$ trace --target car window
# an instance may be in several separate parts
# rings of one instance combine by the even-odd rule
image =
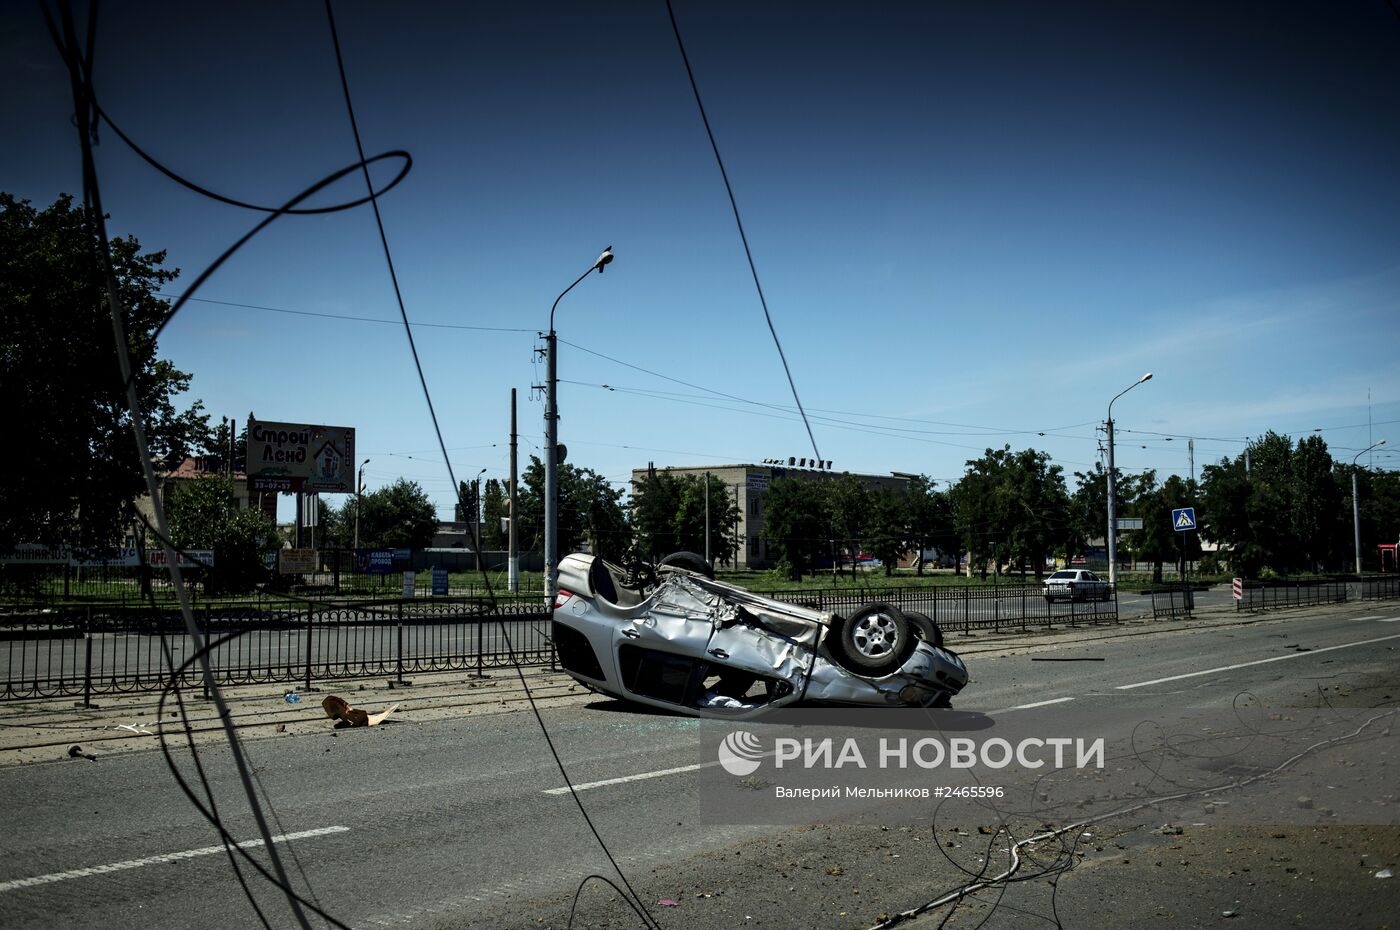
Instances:
[[[1092,572],[1085,571],[1084,574],[1085,579],[1091,581],[1096,581],[1101,580]]]
[[[1076,572],[1072,571],[1066,571],[1062,570],[1056,572],[1050,576],[1050,579],[1074,579],[1076,576]]]

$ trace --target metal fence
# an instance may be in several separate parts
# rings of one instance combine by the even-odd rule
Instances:
[[[1348,596],[1348,585],[1356,580],[1344,576],[1290,579],[1285,578],[1256,581],[1248,580],[1243,581],[1242,595],[1235,605],[1237,610],[1264,610],[1347,602]]]
[[[1387,575],[1363,577],[1360,581],[1360,599],[1367,600],[1395,599],[1400,598],[1400,574],[1391,574]]]
[[[821,610],[847,614],[871,602],[889,603],[903,610],[918,611],[928,616],[946,633],[968,633],[978,630],[1028,629],[1032,626],[1044,627],[1059,623],[1073,625],[1118,621],[1118,605],[1115,591],[1106,601],[1047,601],[1038,586],[1024,585],[982,587],[915,587],[874,589],[862,592],[828,590],[759,592],[763,596]]]
[[[1150,592],[1154,619],[1171,618],[1191,618],[1194,608],[1194,590],[1188,585],[1177,585],[1172,587],[1154,588]]]
[[[201,604],[194,618],[210,648],[210,664],[218,684],[297,682],[309,688],[315,680],[379,676],[395,677],[424,671],[467,670],[510,665],[511,654],[523,665],[542,665],[552,663],[547,614],[541,605],[517,605],[490,611],[471,601],[451,603],[438,600],[363,604],[250,606]],[[195,649],[178,612],[140,608],[88,607],[0,617],[0,650],[6,668],[0,698],[80,696],[87,705],[94,694],[158,690],[177,678],[183,686],[200,687],[202,680],[193,659]]]

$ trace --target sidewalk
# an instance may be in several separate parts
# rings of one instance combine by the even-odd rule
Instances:
[[[374,715],[398,704],[391,719],[400,723],[417,723],[448,718],[503,713],[529,707],[525,691],[514,669],[488,669],[482,678],[462,670],[409,676],[409,686],[395,686],[383,677],[317,682],[317,690],[304,692],[287,682],[223,687],[222,693],[241,740],[289,737],[331,731],[335,725],[322,708],[323,699],[334,694]],[[159,692],[95,695],[94,707],[84,708],[71,697],[0,702],[0,766],[69,760],[72,745],[99,759],[111,753],[157,749],[161,732],[169,743],[185,741],[185,730],[174,695],[168,699],[161,719]],[[584,703],[597,697],[563,673],[528,667],[523,675],[539,707],[553,707]],[[221,743],[225,738],[214,701],[201,699],[198,687],[184,692],[185,718],[197,744]],[[297,703],[286,702],[289,690],[297,696]]]
[[[332,730],[335,722],[326,716],[320,702],[333,694],[374,715],[398,704],[392,718],[403,724],[527,709],[526,693],[514,669],[491,669],[479,678],[463,670],[414,674],[409,686],[394,686],[383,677],[319,682],[314,692],[296,691],[298,703],[286,703],[291,684],[275,683],[224,687],[223,695],[241,739],[283,738]],[[167,703],[163,720],[158,717],[160,693],[145,692],[134,694],[95,695],[95,707],[83,708],[70,697],[2,702],[0,710],[0,766],[69,760],[71,746],[98,757],[115,752],[155,750],[162,731],[168,740],[184,740],[184,728],[173,696]],[[949,638],[948,645],[970,661],[974,674],[976,660],[1055,650],[1125,637],[1170,636],[1197,629],[1280,622],[1323,614],[1354,615],[1388,609],[1375,603],[1322,606],[1248,614],[1226,607],[1200,610],[1192,620],[1139,618],[1095,626],[1039,628],[1023,632],[982,632]],[[598,697],[562,673],[531,667],[523,675],[540,707],[551,708],[588,703]],[[185,692],[186,720],[197,744],[221,743],[225,735],[213,702],[201,699],[197,688]]]

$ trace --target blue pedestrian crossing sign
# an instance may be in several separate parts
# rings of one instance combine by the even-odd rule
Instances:
[[[1188,531],[1196,529],[1196,519],[1193,507],[1174,509],[1172,512],[1172,520],[1174,529],[1180,532]]]

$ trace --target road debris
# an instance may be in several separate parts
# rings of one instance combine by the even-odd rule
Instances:
[[[93,754],[88,753],[84,753],[79,745],[72,745],[68,751],[69,758],[83,758],[92,761],[96,761],[97,757]]]
[[[680,905],[678,901],[668,898],[663,898],[658,901],[659,906],[668,907],[679,907]]]
[[[396,702],[384,711],[371,715],[361,709],[353,708],[348,702],[337,696],[331,695],[322,700],[322,705],[328,717],[337,720],[336,727],[372,727],[380,724],[400,706]]]
[[[140,724],[120,724],[113,728],[126,730],[136,734],[147,735],[154,735],[153,733]]]
[[[1393,877],[1393,870],[1390,868],[1386,868],[1375,873],[1374,877],[1378,879],[1388,879]]]

